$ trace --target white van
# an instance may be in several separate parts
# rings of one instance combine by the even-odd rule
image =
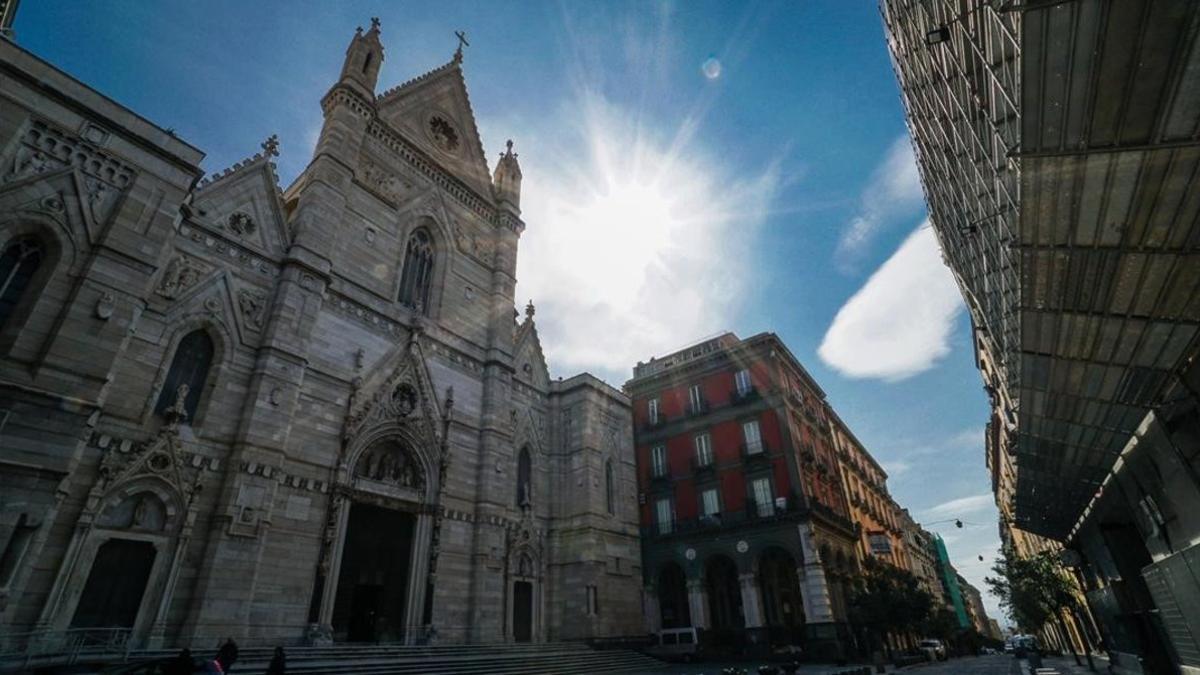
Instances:
[[[699,655],[699,637],[697,629],[693,627],[662,629],[656,635],[655,644],[646,650],[651,655],[669,660],[676,660],[691,661]]]

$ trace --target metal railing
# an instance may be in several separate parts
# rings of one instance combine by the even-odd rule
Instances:
[[[72,628],[64,629],[0,634],[0,669],[8,668],[19,664],[23,667],[29,667],[32,663],[43,664],[49,663],[74,664],[82,657],[118,657],[123,661],[127,659],[132,646],[130,628]]]

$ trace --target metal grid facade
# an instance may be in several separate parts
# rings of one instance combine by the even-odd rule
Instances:
[[[970,310],[990,392],[1013,443],[1017,468],[1016,525],[1057,539],[1066,536],[1099,489],[1119,453],[1147,412],[1171,395],[1178,369],[1196,352],[1197,325],[1200,321],[1200,190],[1194,189],[1200,175],[1200,47],[1200,3],[1179,0],[1115,3],[1092,0],[1017,3],[976,0],[881,0],[881,10],[934,227]]]

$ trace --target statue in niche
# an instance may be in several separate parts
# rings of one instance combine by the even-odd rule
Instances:
[[[356,465],[355,476],[407,488],[422,489],[424,485],[424,477],[415,459],[405,446],[395,442],[382,444],[367,451],[358,461]]]

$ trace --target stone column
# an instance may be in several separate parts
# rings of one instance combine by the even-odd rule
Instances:
[[[758,581],[754,573],[739,574],[739,580],[744,618],[745,628],[757,628],[763,626],[763,620]]]
[[[709,623],[707,596],[705,586],[703,580],[699,579],[689,579],[687,582],[688,600],[692,626],[698,628],[709,628]]]
[[[832,603],[829,586],[822,566],[818,563],[805,564],[805,592],[803,593],[805,600],[806,623],[829,623],[834,621]]]

